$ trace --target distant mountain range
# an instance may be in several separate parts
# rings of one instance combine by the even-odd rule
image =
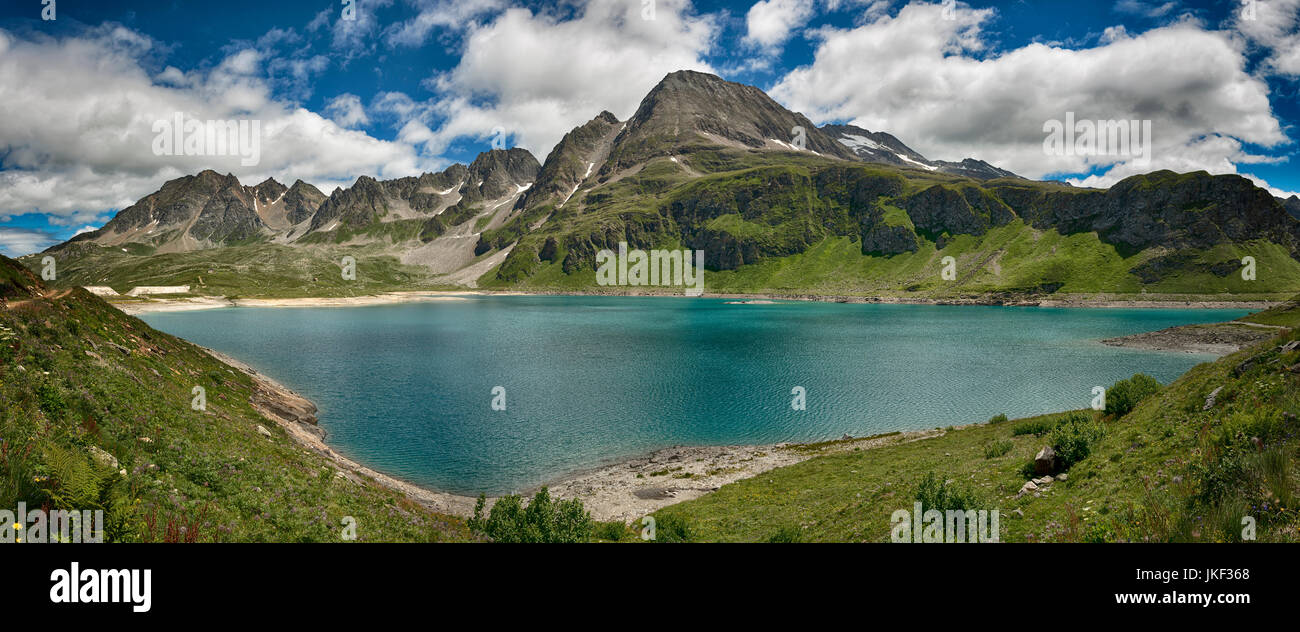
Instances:
[[[591,286],[596,251],[625,242],[641,248],[680,247],[704,249],[709,270],[747,272],[722,279],[734,291],[886,292],[905,291],[1027,292],[1080,291],[1300,291],[1300,199],[1278,200],[1242,177],[1160,172],[1129,178],[1106,191],[1028,180],[973,157],[953,162],[929,160],[890,134],[841,124],[818,127],[757,89],[700,72],[680,71],[663,78],[626,122],[605,111],[567,134],[540,164],[524,149],[492,150],[438,173],[384,181],[365,176],[328,196],[301,180],[287,187],[273,179],[248,187],[233,176],[208,171],[174,180],[118,214],[103,227],[48,250],[93,269],[93,258],[108,249],[142,257],[242,246],[347,249],[394,259],[448,284],[580,289]],[[1230,275],[1246,252],[1259,252],[1274,274],[1270,283],[1238,287]],[[936,285],[938,263],[945,254],[958,258],[965,272],[957,285]],[[149,282],[178,283],[164,268]],[[783,273],[761,264],[785,260]]]

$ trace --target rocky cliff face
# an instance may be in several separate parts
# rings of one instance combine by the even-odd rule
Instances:
[[[313,216],[310,226],[311,231],[330,231],[343,227],[355,229],[379,222],[389,214],[390,200],[384,185],[370,176],[361,176],[352,187],[336,189]]]
[[[1096,231],[1106,242],[1115,244],[1124,252],[1134,252],[1153,246],[1172,248],[1205,248],[1222,243],[1263,239],[1282,245],[1294,254],[1300,251],[1297,229],[1300,225],[1274,198],[1247,179],[1234,175],[1211,175],[1205,172],[1177,174],[1167,170],[1126,178],[1107,191],[1092,190],[1045,192],[1041,189],[1031,193],[1024,188],[1011,185],[997,185],[990,190],[1035,227],[1056,229],[1063,233]]]
[[[294,184],[286,191],[282,199],[285,215],[289,224],[298,224],[310,218],[326,199],[325,195],[314,186],[306,183],[301,180],[296,180]]]
[[[1283,206],[1290,215],[1300,220],[1300,197],[1294,195],[1289,198],[1282,201]]]
[[[529,151],[519,148],[513,148],[506,150],[493,150],[480,154],[468,168],[467,183],[461,190],[463,203],[483,200],[495,200],[512,196],[531,186],[535,181],[541,166]]]
[[[603,112],[592,120],[568,133],[547,156],[538,173],[535,182],[518,204],[521,209],[531,208],[550,202],[560,206],[567,202],[578,189],[606,160],[615,136],[622,127],[614,114]]]
[[[915,226],[917,232],[939,242],[945,232],[952,237],[959,234],[982,235],[993,227],[1005,225],[1015,219],[1015,214],[1000,200],[986,191],[974,185],[955,187],[935,185],[898,201],[898,205],[905,210]]]

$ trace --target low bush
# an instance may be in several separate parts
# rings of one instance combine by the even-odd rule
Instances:
[[[629,537],[633,532],[626,524],[620,521],[612,521],[608,522],[594,522],[593,537],[598,540],[617,542]]]
[[[941,511],[956,510],[968,511],[976,509],[979,503],[975,494],[969,489],[952,484],[948,484],[940,478],[933,472],[928,472],[919,483],[915,497],[922,505],[923,512],[933,509]]]
[[[999,440],[989,442],[984,444],[984,459],[991,459],[1003,456],[1009,452],[1013,446],[1013,442],[1009,440]]]
[[[466,522],[473,533],[487,537],[496,542],[517,543],[572,543],[589,541],[593,530],[593,521],[579,499],[574,499],[556,502],[551,499],[548,489],[543,487],[524,508],[521,496],[514,495],[502,497],[494,504],[486,519],[482,516],[487,497],[481,495],[476,505],[474,515]]]
[[[1138,373],[1127,379],[1118,381],[1107,390],[1105,400],[1105,413],[1118,417],[1128,414],[1142,401],[1158,392],[1163,387],[1157,380],[1144,374]]]
[[[801,541],[801,534],[799,529],[795,527],[791,527],[787,526],[780,529],[768,538],[768,543],[797,543]]]
[[[1050,443],[1058,458],[1062,469],[1067,469],[1086,458],[1104,435],[1104,426],[1087,413],[1075,412],[1066,416],[1051,430]]]
[[[691,526],[684,517],[674,513],[656,515],[655,534],[654,541],[666,543],[679,543],[691,541],[693,534]]]
[[[1012,436],[1018,436],[1030,434],[1037,435],[1041,435],[1051,431],[1056,424],[1055,420],[1047,419],[1035,419],[1018,423],[1012,427]]]

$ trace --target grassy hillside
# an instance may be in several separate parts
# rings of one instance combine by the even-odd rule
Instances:
[[[1295,298],[1277,307],[1245,316],[1237,320],[1281,327],[1300,328],[1300,298]]]
[[[927,476],[943,482],[949,497],[964,498],[973,509],[1000,509],[1003,541],[1240,541],[1244,515],[1256,519],[1258,541],[1300,542],[1300,350],[1280,350],[1285,343],[1300,340],[1300,332],[1286,332],[1278,338],[1194,369],[1123,415],[1087,411],[950,429],[942,437],[859,452],[843,445],[794,448],[835,452],[725,486],[706,497],[665,508],[655,515],[660,524],[693,541],[889,541],[892,511],[911,508]],[[1041,492],[1017,495],[1032,473],[1025,470],[1039,450],[1054,442],[1053,425],[1073,415],[1082,420],[1094,419],[1099,435],[1086,457],[1067,469],[1065,480],[1052,482]],[[1300,311],[1294,307],[1264,313],[1267,320],[1294,322]],[[1206,409],[1207,398],[1220,387],[1212,405]]]
[[[940,250],[933,242],[924,241],[917,252],[886,257],[861,254],[859,245],[847,237],[827,238],[801,253],[744,266],[734,270],[706,270],[705,287],[711,293],[854,296],[891,296],[925,298],[981,297],[996,294],[1020,296],[1109,294],[1192,295],[1232,300],[1285,300],[1300,286],[1300,264],[1273,243],[1239,246],[1224,245],[1211,251],[1189,253],[1197,260],[1219,260],[1247,250],[1276,273],[1268,277],[1246,282],[1239,275],[1219,276],[1205,270],[1179,270],[1154,283],[1145,284],[1129,270],[1156,256],[1150,252],[1123,257],[1091,232],[1064,236],[1052,231],[1038,231],[1018,221],[979,237],[961,235]],[[491,273],[479,280],[487,288],[578,292],[599,290],[594,269],[565,273],[561,262],[540,264],[529,277],[508,283]],[[946,255],[957,259],[958,279],[945,282],[939,275]]]
[[[431,513],[398,494],[367,481],[356,482],[338,475],[331,463],[302,449],[278,426],[257,413],[250,402],[254,388],[248,376],[217,361],[192,344],[157,331],[82,290],[48,290],[12,260],[0,257],[0,452],[0,508],[15,509],[20,501],[32,508],[104,510],[108,541],[340,541],[345,515],[356,519],[358,541],[439,541],[468,539],[469,533],[461,520]],[[196,385],[206,390],[206,410],[191,409]]]
[[[1290,221],[1257,200],[1235,212],[1242,183],[1215,180],[1207,174],[1158,173],[1135,181],[1114,196],[1050,183],[1000,179],[981,183],[954,176],[875,165],[845,165],[802,154],[742,153],[702,149],[685,157],[653,160],[637,172],[578,193],[565,208],[538,207],[481,236],[480,251],[517,243],[504,265],[478,279],[482,287],[547,291],[617,291],[637,288],[601,288],[596,284],[594,254],[626,240],[632,248],[699,248],[705,251],[708,292],[855,296],[894,295],[927,298],[1109,294],[1211,295],[1231,299],[1285,299],[1300,289],[1300,265],[1287,244],[1229,233],[1249,212],[1261,222],[1282,225]],[[1133,224],[1126,202],[1149,197],[1150,222]],[[1257,278],[1245,281],[1240,273],[1243,256],[1256,258]],[[942,280],[940,273],[944,257],[956,258],[956,280]],[[1163,200],[1168,197],[1200,200],[1183,208]],[[1285,228],[1278,228],[1277,239],[1290,240]],[[524,230],[546,218],[539,230]]]
[[[254,298],[348,296],[370,295],[387,291],[431,289],[442,287],[425,268],[403,265],[395,258],[372,247],[319,246],[295,247],[263,243],[219,248],[183,253],[154,254],[144,247],[111,248],[82,243],[56,253],[57,279],[49,285],[56,287],[109,286],[122,294],[140,285],[189,285],[196,295]],[[356,258],[356,280],[343,279],[342,262],[344,255]],[[42,254],[22,258],[21,262],[35,272],[40,272]]]

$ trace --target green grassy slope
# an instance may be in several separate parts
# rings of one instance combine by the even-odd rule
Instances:
[[[1284,300],[1300,290],[1300,264],[1284,246],[1262,239],[1222,240],[1212,245],[1136,249],[1115,245],[1113,236],[1090,230],[1042,228],[1042,215],[1071,216],[1071,199],[1107,203],[1097,191],[1064,187],[1054,183],[999,180],[980,183],[958,177],[872,165],[847,166],[806,155],[703,150],[675,161],[656,159],[637,172],[577,194],[565,208],[539,207],[482,236],[480,250],[518,243],[502,267],[479,278],[479,285],[488,288],[580,292],[673,290],[650,288],[602,288],[596,284],[594,252],[626,240],[632,248],[682,248],[688,243],[704,249],[707,263],[706,287],[709,292],[855,296],[900,295],[927,298],[1105,293],[1216,296],[1227,298]],[[1170,186],[1192,190],[1207,174],[1161,174],[1140,181],[1133,194],[1160,198]],[[1188,226],[1207,218],[1205,207],[1166,212],[1151,223],[1163,227],[1170,216]],[[1257,278],[1246,281],[1239,272],[1242,256],[1256,258]],[[947,255],[957,259],[957,280],[943,280],[939,272]],[[1214,234],[1220,229],[1208,224],[1187,229],[1192,234]],[[538,231],[522,229],[550,216]],[[1207,202],[1211,209],[1233,203]],[[705,175],[693,179],[687,168]],[[950,234],[943,225],[961,226]]]
[[[1300,328],[1300,298],[1296,298],[1271,309],[1251,314],[1237,320],[1241,321],[1283,327]]]
[[[56,254],[57,279],[49,284],[55,287],[110,286],[121,294],[141,285],[190,285],[192,294],[252,298],[348,296],[370,295],[387,291],[433,289],[442,287],[425,268],[403,265],[395,258],[366,247],[324,246],[294,247],[271,244],[262,244],[217,248],[185,253],[158,254],[83,244]],[[345,255],[356,258],[356,280],[343,279],[341,263]],[[35,272],[40,272],[42,254],[22,258],[21,262]]]
[[[1280,351],[1282,343],[1300,339],[1300,333],[1286,332],[1278,338],[1194,369],[1120,418],[1101,417],[1104,434],[1088,456],[1069,469],[1067,480],[1054,482],[1040,495],[1016,495],[1029,476],[1023,470],[1052,435],[1014,434],[1024,420],[950,429],[941,437],[865,451],[842,450],[722,487],[712,494],[656,512],[660,524],[685,525],[693,541],[758,541],[795,539],[809,541],[889,541],[892,511],[912,508],[922,481],[929,473],[975,499],[974,508],[1000,510],[1003,541],[1235,541],[1241,539],[1244,515],[1255,518],[1259,541],[1300,541],[1300,374],[1300,350]],[[1069,413],[1029,420],[1051,424]],[[1207,397],[1221,386],[1213,406],[1204,411]],[[1286,318],[1300,315],[1293,305]],[[1284,318],[1277,309],[1271,319]]]
[[[1073,294],[1192,295],[1243,300],[1285,300],[1300,286],[1300,264],[1274,244],[1262,243],[1189,253],[1197,260],[1218,260],[1246,250],[1276,273],[1266,278],[1246,282],[1236,275],[1221,277],[1204,270],[1179,270],[1154,283],[1145,284],[1128,270],[1154,257],[1149,251],[1124,258],[1092,232],[1063,236],[1055,231],[1038,231],[1018,221],[978,237],[963,234],[941,249],[925,240],[918,251],[886,257],[861,254],[859,245],[847,237],[826,238],[800,253],[741,267],[735,270],[706,270],[705,287],[709,293],[856,296],[906,296],[925,298],[979,297],[994,294],[1042,295],[1046,293]],[[497,289],[581,292],[601,291],[594,270],[579,270],[565,274],[562,262],[544,263],[532,269],[530,276],[511,282],[496,278],[495,271],[480,279],[480,286]],[[956,281],[945,281],[939,276],[945,256],[955,257],[959,272]],[[672,292],[672,288],[613,288]]]
[[[359,483],[338,476],[330,462],[301,448],[276,424],[260,416],[250,404],[253,386],[248,376],[217,361],[192,344],[157,331],[80,289],[49,291],[11,259],[0,257],[0,398],[0,508],[15,509],[20,501],[33,508],[105,510],[107,541],[340,541],[345,515],[356,518],[358,541],[436,541],[468,539],[469,535],[461,520],[429,512],[401,495],[367,481]],[[194,386],[206,389],[206,411],[191,410]],[[93,458],[102,449],[120,463],[113,468]],[[272,432],[269,439],[258,432],[258,424]]]

